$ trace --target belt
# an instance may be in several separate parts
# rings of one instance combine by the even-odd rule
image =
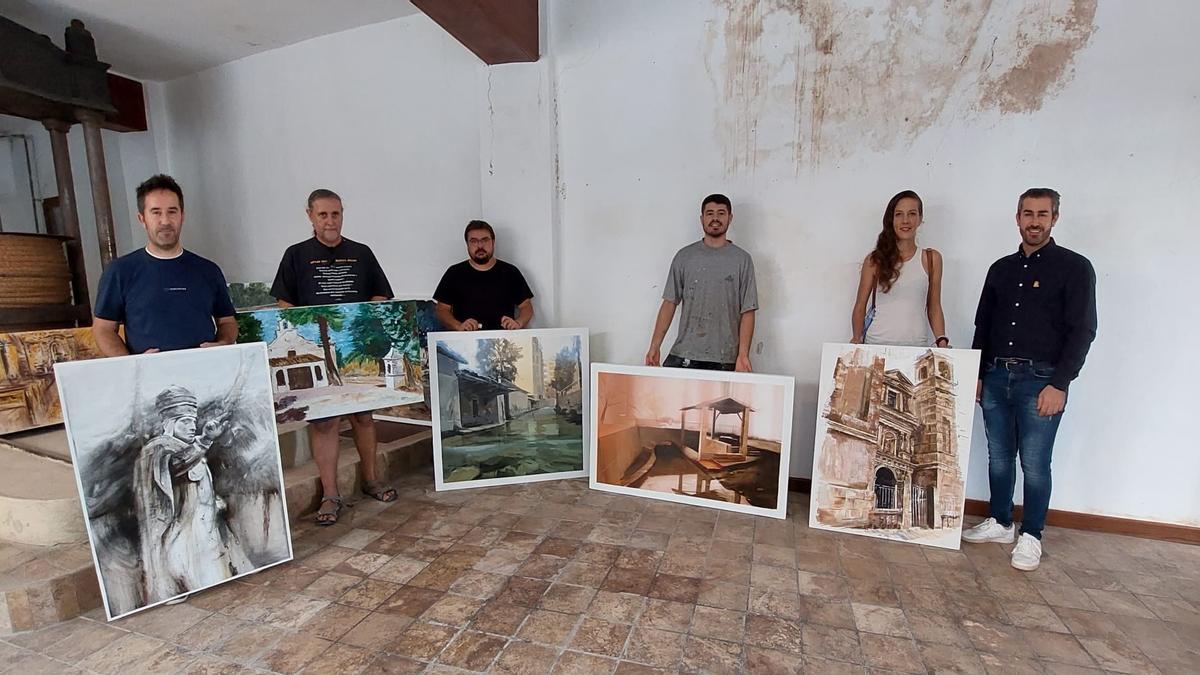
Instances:
[[[999,369],[1004,369],[1013,372],[1025,372],[1039,368],[1050,368],[1054,365],[1047,362],[1024,358],[1003,358],[997,357],[992,360],[995,367]]]

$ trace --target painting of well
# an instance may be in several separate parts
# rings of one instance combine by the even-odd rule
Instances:
[[[587,332],[573,329],[432,333],[429,342],[436,355],[435,403],[438,415],[435,427],[435,467],[439,488],[466,487],[585,475],[584,415],[586,410]]]
[[[965,473],[968,465],[979,355],[978,351],[833,344],[824,346],[820,399],[822,403],[816,434],[810,526],[838,531],[958,549],[962,523]]]
[[[315,419],[420,402],[424,399],[420,348],[416,330],[417,317],[412,305],[401,302],[379,302],[258,310],[237,314],[240,343],[266,341],[277,417],[279,421]]]
[[[791,410],[790,378],[721,373],[686,372],[657,368],[619,368],[620,372],[608,372],[609,366],[596,365],[596,433],[594,486],[618,488],[625,492],[710,506],[718,504],[753,513],[781,516],[786,500],[781,485],[785,485]]]

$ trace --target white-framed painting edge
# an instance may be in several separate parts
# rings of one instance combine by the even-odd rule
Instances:
[[[88,535],[89,547],[107,621],[111,622],[158,606],[178,598],[201,592],[293,560],[294,554],[291,533],[291,525],[287,503],[281,453],[277,433],[272,436],[279,469],[280,502],[287,531],[287,555],[282,559],[241,574],[146,605],[115,616],[111,614],[104,580],[101,574],[92,527],[85,499],[75,441],[70,431],[68,407],[58,372],[60,367],[70,370],[82,365],[90,365],[94,362],[110,362],[140,358],[146,360],[166,357],[190,349],[148,354],[140,354],[79,361],[62,362],[54,365],[56,383],[62,408],[64,429],[67,436],[69,449],[85,527]],[[269,361],[264,341],[249,343],[200,348],[211,351],[252,348],[259,349],[267,376],[267,392],[271,393]]]
[[[427,420],[411,419],[397,416],[378,414],[374,414],[372,419],[379,421],[393,422],[419,426],[430,427],[434,426],[432,420]]]
[[[855,528],[843,528],[822,524],[817,521],[816,500],[820,486],[829,484],[817,476],[816,465],[823,438],[829,427],[823,413],[828,402],[821,389],[826,378],[825,367],[825,353],[833,347],[839,355],[848,350],[865,347],[877,347],[897,349],[927,350],[942,353],[974,354],[969,357],[973,361],[977,375],[982,354],[981,350],[966,348],[914,347],[894,345],[866,345],[836,342],[822,343],[821,358],[817,386],[817,403],[815,411],[813,462],[811,469],[808,524],[810,528],[834,533],[864,537],[878,541],[887,541],[959,551],[962,547],[961,532],[965,528],[967,471],[969,467],[971,448],[968,443],[966,461],[960,461],[963,484],[963,502],[956,540],[953,544],[934,541],[913,541],[877,535]],[[973,412],[971,419],[972,426],[977,412]],[[978,407],[971,398],[973,407]],[[832,362],[836,365],[836,355]]]
[[[599,491],[760,516],[786,520],[794,410],[795,378],[785,375],[703,370],[646,366],[633,366],[593,362],[590,375],[591,394],[588,403],[597,400],[598,392],[599,374],[606,373],[647,376],[657,375],[674,379],[687,379],[754,384],[780,385],[784,388],[784,409],[793,413],[783,416],[780,465],[777,483],[777,506],[773,509],[743,505],[683,495],[677,495],[608,484],[599,482],[596,477],[596,463],[598,459],[598,420],[589,410],[589,441],[588,458],[589,487]]]
[[[590,364],[589,328],[579,327],[575,328],[559,328],[475,331],[440,331],[427,333],[427,345],[432,345],[429,358],[430,400],[434,469],[435,491],[446,491],[587,477],[589,473],[590,443],[586,437],[589,429],[591,397],[590,383],[584,381],[581,386],[583,399],[582,412],[582,468],[578,471],[464,481],[446,482],[443,477],[440,399],[436,352],[437,340],[449,337],[481,339],[506,337],[515,333],[529,337],[552,336],[580,336],[581,380],[585,374],[583,364]]]

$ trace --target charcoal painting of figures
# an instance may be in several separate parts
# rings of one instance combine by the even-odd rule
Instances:
[[[57,364],[56,374],[74,468],[107,616],[111,620],[291,559],[290,540],[265,345],[257,343]]]

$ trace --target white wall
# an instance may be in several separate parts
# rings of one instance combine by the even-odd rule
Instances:
[[[552,1],[549,23],[559,121],[556,129],[560,190],[560,324],[591,326],[594,359],[636,364],[643,357],[671,254],[700,235],[697,220],[700,197],[719,190],[735,201],[732,238],[755,257],[761,305],[753,357],[757,370],[797,377],[792,475],[810,476],[821,343],[849,338],[849,315],[859,262],[872,246],[888,196],[907,187],[922,193],[927,210],[920,242],[941,249],[946,259],[945,306],[952,342],[969,346],[974,308],[987,266],[1019,244],[1013,218],[1016,196],[1028,186],[1055,186],[1065,195],[1055,240],[1088,256],[1099,271],[1099,337],[1074,388],[1055,451],[1053,508],[1200,525],[1200,457],[1186,421],[1199,368],[1187,355],[1200,326],[1200,312],[1191,311],[1189,261],[1200,243],[1191,206],[1200,171],[1195,151],[1200,143],[1200,72],[1190,66],[1194,49],[1188,27],[1200,19],[1200,6],[1180,1],[1158,5],[1152,16],[1127,3],[1103,3],[1092,21],[1088,2],[1058,3],[1025,12],[1020,3],[992,3],[990,11],[933,1],[897,3],[878,12],[842,9],[848,2],[805,2],[803,18],[772,1],[647,3],[636,0],[576,1]],[[987,498],[986,449],[978,417],[967,491],[972,498]]]
[[[345,209],[345,236],[372,246],[397,293],[431,294],[445,267],[466,257],[461,232],[467,221],[481,216],[478,77],[483,65],[423,14],[314,39],[256,55],[164,84],[160,115],[164,115],[166,143],[162,156],[186,195],[185,246],[219,262],[229,280],[271,282],[285,247],[312,235],[304,212],[307,195],[316,187],[332,188],[342,196]]]
[[[732,237],[756,257],[761,307],[753,359],[758,370],[797,378],[792,474],[810,475],[821,343],[846,340],[858,263],[873,243],[886,199],[901,188],[915,188],[926,199],[922,243],[940,248],[946,259],[945,307],[953,343],[969,345],[975,305],[987,265],[1019,244],[1012,216],[1017,195],[1029,186],[1053,185],[1065,195],[1056,240],[1089,256],[1099,272],[1100,334],[1072,396],[1056,449],[1054,508],[1200,525],[1200,458],[1183,422],[1198,367],[1185,356],[1200,319],[1184,296],[1191,284],[1185,271],[1200,238],[1185,215],[1200,172],[1196,156],[1200,85],[1186,28],[1200,18],[1200,7],[1174,0],[1148,14],[1127,3],[1058,2],[961,4],[921,0],[868,9],[830,0],[805,1],[802,17],[775,0],[548,0],[541,62],[487,68],[422,15],[340,33],[259,55],[165,84],[150,100],[156,161],[179,177],[188,195],[187,245],[221,263],[229,279],[270,280],[284,246],[308,235],[302,199],[316,185],[339,190],[347,203],[346,235],[373,245],[398,292],[430,292],[447,265],[463,258],[462,225],[479,216],[497,225],[499,255],[521,266],[539,298],[539,325],[589,325],[594,359],[637,364],[643,356],[671,254],[698,237],[699,198],[722,191],[736,202]],[[986,450],[979,418],[967,491],[986,499]]]

